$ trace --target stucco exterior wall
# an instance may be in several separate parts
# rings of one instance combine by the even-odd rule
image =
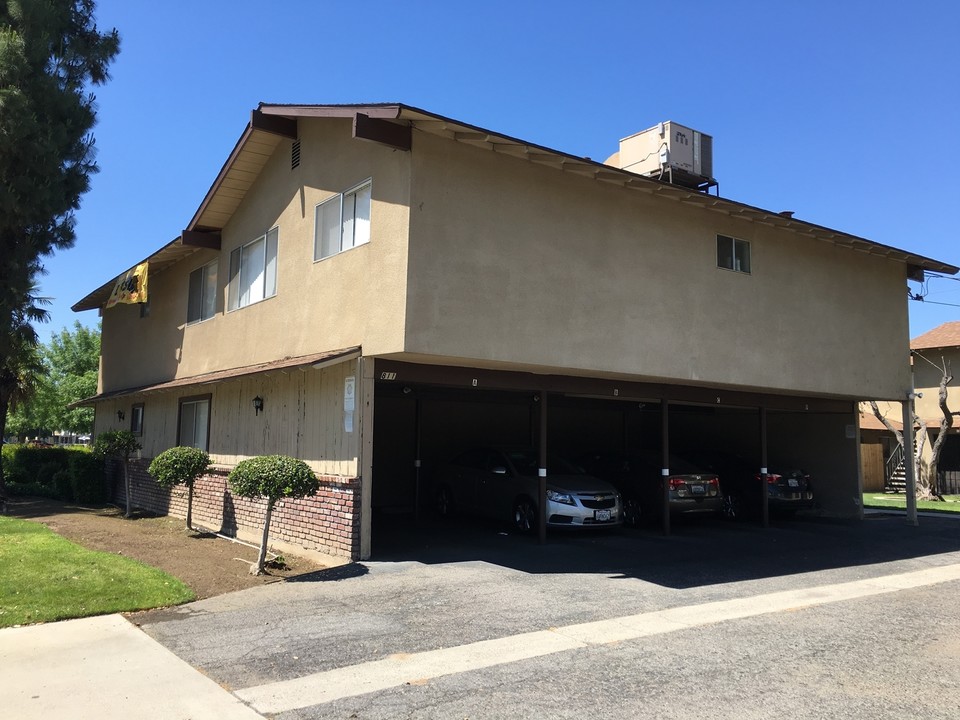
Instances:
[[[373,142],[352,140],[350,120],[301,123],[301,166],[291,170],[290,141],[283,140],[223,232],[220,252],[201,250],[150,279],[150,316],[141,319],[139,306],[119,306],[103,311],[103,392],[312,353],[361,345],[369,355],[402,350],[409,195],[410,155]],[[314,263],[313,257],[315,205],[367,179],[372,178],[371,233],[368,243]],[[259,238],[272,228],[279,227],[277,296],[226,313],[230,251]],[[218,260],[218,298],[216,315],[210,320],[186,325],[189,273],[213,260]]]
[[[406,314],[406,352],[442,362],[514,363],[527,369],[631,376],[645,380],[717,385],[854,398],[899,396],[909,381],[906,353],[889,352],[908,343],[904,265],[707,210],[656,197],[421,133],[415,137],[411,194],[409,280]],[[731,235],[751,242],[752,275],[717,268],[716,234]]]

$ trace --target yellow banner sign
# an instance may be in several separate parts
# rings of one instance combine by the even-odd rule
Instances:
[[[107,309],[119,303],[137,304],[146,302],[148,297],[148,263],[145,262],[128,271],[118,279],[106,304]]]

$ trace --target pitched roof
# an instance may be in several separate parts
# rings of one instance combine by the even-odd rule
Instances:
[[[913,277],[926,270],[955,275],[960,269],[949,264],[849,234],[720,197],[685,188],[595,161],[524,141],[400,103],[349,105],[287,105],[262,103],[252,112],[250,120],[183,234],[147,258],[150,262],[171,260],[178,254],[190,252],[197,236],[217,232],[225,226],[281,140],[297,138],[297,121],[308,118],[337,118],[354,120],[354,137],[392,144],[401,149],[409,149],[409,144],[394,140],[396,131],[428,133],[576,175],[744,220],[783,229],[804,237],[904,263]],[[71,307],[75,311],[103,307],[116,280],[110,280]]]
[[[357,346],[303,356],[291,357],[273,361],[181,378],[149,385],[125,388],[101,393],[71,404],[69,408],[92,406],[98,401],[132,395],[168,391],[187,386],[215,384],[257,374],[297,369],[306,370],[309,366],[317,369],[355,357],[360,356],[361,348]]]
[[[861,430],[888,431],[887,427],[870,412],[863,411],[858,414],[860,419],[859,424]],[[902,431],[902,422],[887,418],[897,430]]]
[[[960,321],[951,321],[942,324],[935,328],[912,339],[910,345],[913,350],[933,348],[960,347]]]

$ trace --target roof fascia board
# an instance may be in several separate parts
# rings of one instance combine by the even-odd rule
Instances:
[[[386,145],[400,150],[409,151],[412,145],[412,131],[409,124],[403,125],[377,118],[372,118],[365,114],[357,112],[353,118],[352,136],[357,139],[366,140]]]
[[[253,129],[279,135],[286,138],[296,140],[298,135],[297,119],[273,115],[267,115],[256,109],[252,111],[250,124]]]
[[[291,118],[353,118],[358,112],[372,118],[383,119],[398,119],[404,106],[396,104],[306,106],[300,105],[274,105],[261,103],[257,110],[264,116],[279,116]]]

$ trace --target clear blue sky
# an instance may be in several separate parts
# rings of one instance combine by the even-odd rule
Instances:
[[[344,103],[401,102],[559,150],[600,160],[617,150],[619,138],[669,119],[714,136],[714,170],[723,196],[773,211],[794,210],[796,217],[960,266],[960,244],[954,215],[960,204],[960,1],[917,1],[688,2],[446,2],[201,0],[154,3],[99,0],[98,25],[118,28],[123,43],[108,84],[96,90],[100,118],[95,133],[100,168],[78,214],[76,246],[49,259],[41,291],[54,299],[50,332],[79,321],[94,326],[96,312],[72,313],[69,306],[179,235],[194,213],[258,103]],[[912,336],[960,316],[960,307],[910,302]],[[932,280],[926,300],[960,305],[960,281]]]

